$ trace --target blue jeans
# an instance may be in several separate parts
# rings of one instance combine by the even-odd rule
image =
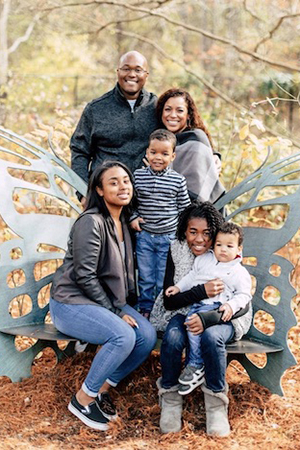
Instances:
[[[57,329],[63,333],[83,341],[102,346],[94,358],[87,376],[82,386],[82,388],[86,394],[95,397],[105,381],[114,386],[135,369],[145,360],[155,345],[156,341],[156,332],[150,323],[128,304],[121,309],[134,318],[138,324],[140,328],[133,328],[118,316],[104,307],[91,305],[64,304],[56,301],[50,298],[50,310],[52,319]]]
[[[231,322],[212,326],[206,329],[202,334],[201,346],[205,369],[206,386],[214,392],[221,392],[225,390],[225,377],[227,362],[226,343],[232,339],[234,334],[234,328]],[[164,335],[161,347],[162,385],[163,388],[168,389],[178,384],[178,378],[181,372],[182,364],[182,354],[187,342],[187,332],[184,324],[185,320],[185,316],[177,313],[170,321]]]
[[[155,299],[162,289],[165,274],[166,262],[170,244],[171,241],[175,239],[175,233],[165,234],[152,234],[143,230],[136,233],[136,251],[138,270],[138,279],[139,293],[138,306],[140,310],[150,311],[152,310]]]
[[[195,335],[188,330],[189,351],[189,355],[186,359],[186,364],[196,367],[201,367],[204,363],[202,356],[202,352],[201,343],[202,333],[198,335]],[[220,302],[215,302],[211,304],[206,304],[201,302],[197,304],[193,304],[187,316],[188,317],[195,313],[202,311],[203,312],[218,309],[221,304]]]

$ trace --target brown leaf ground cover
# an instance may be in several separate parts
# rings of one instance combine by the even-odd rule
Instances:
[[[237,362],[232,362],[227,371],[227,376],[230,387],[230,406],[229,415],[232,431],[229,438],[208,438],[205,433],[205,413],[201,388],[186,398],[183,417],[184,423],[183,430],[178,434],[163,435],[159,433],[159,410],[155,380],[160,375],[159,354],[154,352],[146,363],[128,379],[111,392],[117,405],[120,418],[108,432],[91,431],[69,413],[66,407],[71,396],[79,387],[90,365],[92,353],[79,354],[56,365],[54,355],[50,349],[46,349],[41,357],[34,362],[32,377],[19,383],[11,383],[7,377],[0,378],[0,449],[80,449],[161,450],[191,450],[204,448],[208,450],[218,448],[234,450],[280,449],[285,450],[300,449],[300,354],[299,325],[300,311],[297,309],[298,325],[289,332],[289,342],[298,364],[287,371],[283,379],[285,397],[274,396],[266,389],[250,381],[243,369]]]

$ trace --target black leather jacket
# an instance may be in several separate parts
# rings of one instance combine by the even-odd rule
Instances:
[[[124,315],[120,309],[125,305],[128,294],[134,291],[134,268],[132,247],[128,227],[122,218],[125,247],[125,262],[121,254],[120,244],[111,216],[105,217],[99,213],[97,209],[93,208],[82,213],[72,227],[69,238],[67,251],[62,265],[55,274],[51,290],[51,297],[60,302],[71,304],[99,304],[122,317]]]

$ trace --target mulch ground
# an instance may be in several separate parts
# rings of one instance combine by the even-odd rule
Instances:
[[[300,450],[300,354],[299,325],[300,313],[298,306],[298,326],[289,331],[289,344],[297,360],[297,365],[287,370],[283,378],[284,397],[273,395],[266,389],[250,381],[243,369],[237,362],[232,362],[227,371],[227,377],[230,388],[230,402],[229,417],[233,433],[227,438],[208,438],[205,433],[205,413],[201,389],[186,397],[183,417],[184,427],[180,433],[165,435],[159,434],[159,409],[155,381],[160,374],[159,355],[154,352],[146,363],[129,378],[111,392],[118,408],[119,418],[108,432],[91,431],[67,411],[67,404],[71,396],[79,387],[86,374],[92,359],[92,353],[79,354],[57,364],[51,349],[47,349],[33,364],[33,377],[18,383],[12,383],[7,377],[0,377],[0,449],[78,449],[159,450],[178,450],[215,449],[222,445],[222,450],[252,450],[265,449]]]

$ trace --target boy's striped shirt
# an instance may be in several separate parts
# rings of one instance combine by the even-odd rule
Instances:
[[[131,219],[132,220],[138,216],[143,218],[145,222],[140,224],[141,228],[153,234],[162,234],[175,232],[177,227],[179,213],[185,209],[190,203],[185,177],[181,175],[169,167],[160,172],[153,171],[150,166],[145,169],[138,169],[134,172],[135,186],[138,199],[138,210]]]

